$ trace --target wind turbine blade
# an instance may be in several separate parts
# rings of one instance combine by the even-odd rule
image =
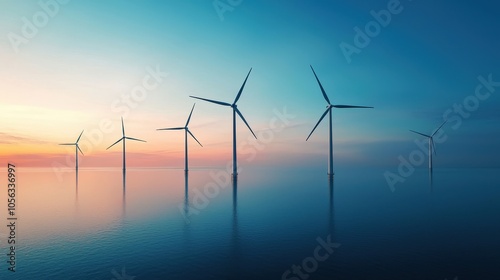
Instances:
[[[410,129],[411,132],[421,135],[425,137],[430,138],[431,136],[418,132],[411,130]]]
[[[195,107],[196,102],[193,106],[187,121],[185,127],[187,127],[190,121],[193,111]]]
[[[82,150],[81,150],[78,144],[76,144],[77,149],[80,151],[83,156],[84,154]]]
[[[159,130],[182,130],[186,128],[184,127],[176,127],[174,128],[168,128],[156,129]]]
[[[122,127],[122,136],[125,137],[124,125],[123,118],[124,117],[121,117]]]
[[[240,117],[249,129],[255,138],[257,139],[257,137],[245,119],[242,114],[239,110],[239,109],[235,107],[236,108],[234,108],[236,112]]]
[[[240,98],[240,97],[245,86],[248,78],[252,70],[252,68],[251,68],[246,77],[243,84],[242,85],[236,97],[234,102],[233,103],[234,106]]]
[[[125,139],[137,141],[145,142],[147,141],[139,139],[135,138],[129,137],[124,137]]]
[[[345,105],[332,105],[333,107],[338,108],[373,108],[375,107],[365,106],[361,106]]]
[[[61,145],[77,145],[74,143],[64,143],[62,144],[58,144]]]
[[[124,137],[121,138],[113,144],[106,149],[107,150],[121,141],[124,140]]]
[[[330,107],[328,108],[327,109],[321,117],[313,129],[307,138],[306,141],[308,141],[308,140],[313,133],[317,127],[321,122],[326,115],[329,111],[330,110],[332,109]]]
[[[189,96],[192,98],[193,98],[206,101],[209,102],[214,103],[219,105],[228,106],[229,106],[230,108],[231,104],[224,102],[213,100],[208,99],[204,98],[197,97],[193,96]]]
[[[437,155],[436,149],[435,146],[433,139],[434,138],[431,138],[431,142],[434,154]]]
[[[432,136],[434,136],[444,125],[447,121],[446,119],[431,135]]]
[[[319,85],[323,95],[328,104],[331,105],[330,101],[321,83],[314,70],[312,66],[310,65],[311,68],[317,81]]]
[[[77,143],[78,143],[84,131],[83,129],[76,142]]]
[[[197,140],[195,141],[199,143],[198,144],[202,147],[204,147],[202,145],[197,139],[190,131],[188,128],[187,132],[192,136],[194,140]]]

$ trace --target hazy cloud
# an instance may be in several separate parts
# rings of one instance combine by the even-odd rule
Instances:
[[[0,132],[0,144],[19,144],[23,143],[30,144],[45,144],[49,143],[47,141],[39,140],[17,135],[13,135],[5,133]]]

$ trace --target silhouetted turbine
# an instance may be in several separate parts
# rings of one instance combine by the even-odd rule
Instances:
[[[314,70],[312,66],[310,66],[317,81],[322,92],[323,96],[327,103],[327,108],[307,138],[306,141],[309,139],[317,127],[321,122],[326,115],[329,114],[329,164],[328,175],[333,176],[333,142],[332,119],[332,108],[374,108],[372,107],[363,106],[341,105],[332,105],[323,87]]]
[[[433,168],[432,163],[432,152],[433,154],[433,151],[436,156],[436,151],[434,143],[433,137],[444,125],[447,121],[446,119],[431,135],[427,135],[413,130],[409,130],[412,132],[423,136],[429,139],[429,169],[431,169]]]
[[[76,166],[76,170],[78,170],[78,151],[79,151],[84,155],[79,146],[78,143],[84,131],[82,130],[81,134],[80,134],[75,143],[68,143],[58,144],[61,145],[74,145],[75,147]]]
[[[126,155],[125,148],[125,140],[132,140],[137,141],[146,142],[146,141],[138,139],[125,136],[125,132],[124,128],[123,117],[121,118],[122,126],[122,138],[121,138],[113,144],[106,149],[107,150],[118,143],[123,140],[123,169],[125,172],[126,168],[126,158],[125,153]]]
[[[188,133],[200,146],[204,147],[202,145],[196,138],[189,129],[188,127],[193,111],[195,107],[195,104],[194,104],[188,118],[185,126],[183,127],[168,128],[156,129],[159,130],[184,130],[185,132],[185,170],[187,173],[188,169]]]
[[[213,103],[224,106],[231,107],[233,110],[233,176],[237,176],[237,158],[236,135],[236,113],[240,117],[249,129],[253,136],[257,139],[255,134],[245,119],[240,111],[237,107],[237,103],[241,95],[252,69],[250,69],[233,103],[232,104],[224,102],[213,100],[192,96],[189,97],[193,98],[198,99]]]

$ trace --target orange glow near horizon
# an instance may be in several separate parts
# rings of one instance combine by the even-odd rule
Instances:
[[[75,161],[74,150],[66,152],[58,153],[30,154],[26,153],[0,155],[0,161],[7,162],[15,164],[19,167],[38,167],[72,169],[75,167]],[[126,158],[127,162],[127,167],[145,167],[143,168],[153,167],[184,168],[185,159],[183,149],[182,151],[162,152],[149,153],[127,152]],[[299,162],[301,158],[306,158],[309,156],[317,156],[317,154],[308,155],[303,153],[290,153],[283,151],[264,151],[260,152],[255,150],[255,153],[244,154],[239,151],[238,158],[238,165],[271,164],[281,162]],[[209,152],[190,151],[189,160],[189,165],[191,168],[204,167],[212,167],[217,168],[224,167],[232,162],[232,150],[220,147]],[[106,167],[122,167],[122,154],[120,148],[119,151],[100,152],[83,156],[79,154],[79,168]]]

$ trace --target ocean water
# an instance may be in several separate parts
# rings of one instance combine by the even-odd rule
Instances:
[[[71,169],[56,175],[52,169],[17,168],[16,273],[8,271],[7,226],[0,227],[0,279],[294,279],[500,279],[500,173],[498,169],[435,169],[431,178],[427,169],[419,169],[391,191],[384,177],[384,169],[351,168],[337,169],[333,181],[329,180],[324,169],[308,167],[269,168],[246,167],[234,182],[223,169],[194,169],[186,176],[182,169],[128,169],[125,175],[120,169],[82,169],[77,173]],[[7,186],[0,191],[0,224],[7,224]],[[5,170],[0,176],[6,178]]]

